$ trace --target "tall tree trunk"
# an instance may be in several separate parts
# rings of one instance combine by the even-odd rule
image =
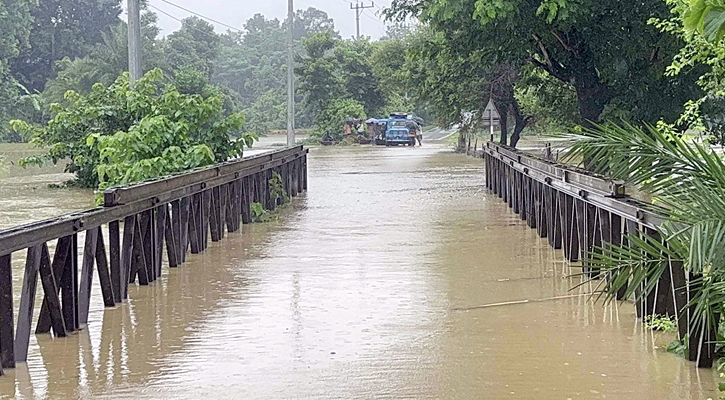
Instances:
[[[508,114],[509,102],[502,102],[495,102],[496,107],[499,115],[500,131],[500,143],[507,146],[508,140]]]
[[[515,148],[520,138],[521,133],[528,123],[530,119],[529,117],[524,117],[521,113],[518,103],[514,97],[511,105],[515,120],[515,124],[513,132],[511,136],[509,146]]]
[[[611,99],[610,89],[607,85],[602,84],[598,82],[585,82],[581,84],[575,85],[578,99],[578,107],[582,120],[581,125],[587,128],[593,128],[595,123],[597,123],[602,112]]]

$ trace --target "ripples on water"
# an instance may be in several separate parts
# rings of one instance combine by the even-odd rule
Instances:
[[[0,378],[0,395],[34,398],[350,398],[695,399],[717,397],[713,371],[705,370],[661,350],[673,337],[643,331],[628,303],[605,307],[587,302],[586,287],[572,292],[571,268],[496,197],[485,192],[481,161],[450,153],[444,147],[427,145],[421,148],[313,148],[309,162],[309,192],[294,200],[276,223],[247,226],[175,270],[164,269],[163,279],[148,287],[130,287],[130,302],[114,309],[104,309],[96,286],[87,329],[65,340],[32,335],[29,361]],[[92,194],[48,190],[27,180],[2,177],[0,213],[6,226],[42,215],[69,211],[92,202]],[[23,255],[15,254],[15,279],[19,279]]]

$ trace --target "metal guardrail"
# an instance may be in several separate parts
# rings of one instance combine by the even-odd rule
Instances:
[[[136,214],[163,204],[207,190],[287,163],[305,156],[308,150],[299,146],[288,149],[271,152],[218,164],[208,167],[120,187],[109,188],[104,191],[104,206],[27,224],[0,231],[0,256],[54,239],[122,219],[127,215]]]
[[[26,362],[37,286],[39,275],[43,287],[44,295],[35,333],[48,333],[52,329],[56,337],[63,337],[87,323],[94,269],[97,270],[104,302],[108,308],[127,299],[129,284],[137,281],[141,285],[147,285],[160,278],[164,251],[169,268],[179,267],[185,260],[187,252],[200,253],[207,249],[209,236],[214,241],[222,240],[226,232],[237,232],[242,225],[252,222],[251,205],[258,202],[265,210],[272,210],[283,201],[270,187],[271,178],[279,176],[279,183],[291,198],[307,189],[307,148],[297,147],[271,152],[218,164],[208,167],[104,191],[104,205],[91,209],[0,231],[0,363],[3,368],[13,368],[16,362]],[[12,282],[12,252],[27,249],[23,283],[15,330]],[[79,235],[84,231],[82,260],[79,264]],[[48,242],[58,239],[51,258]],[[107,232],[100,228],[108,223]],[[107,235],[108,250],[103,239]]]
[[[647,237],[657,241],[663,240],[657,229],[664,221],[663,213],[656,212],[656,208],[627,196],[623,182],[616,181],[579,169],[545,160],[490,141],[484,146],[481,154],[486,164],[486,185],[532,228],[554,248],[563,250],[565,258],[572,262],[581,262],[582,273],[591,278],[605,278],[591,261],[591,255],[610,245],[637,246],[629,240],[633,237]],[[685,312],[689,299],[693,295],[690,280],[695,278],[684,267],[682,260],[668,259],[666,267],[657,282],[645,282],[636,289],[635,307],[637,316],[662,315],[674,316],[678,323],[679,337],[688,340],[687,359],[697,362],[698,367],[712,367],[715,352],[714,333],[708,337],[691,322],[692,308]],[[620,289],[616,295],[618,300],[623,300],[626,292]]]
[[[657,228],[665,219],[659,214],[651,210],[651,206],[627,196],[624,182],[610,179],[581,169],[549,161],[497,143],[488,142],[482,150],[493,157],[498,158],[512,168],[538,181],[543,182],[559,191],[563,192],[576,198],[580,198],[589,203],[630,220],[635,221],[649,228]]]

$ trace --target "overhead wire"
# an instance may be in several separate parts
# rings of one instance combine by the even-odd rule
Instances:
[[[203,15],[182,6],[176,4],[167,0],[158,0],[187,12],[201,18],[217,24],[239,32],[243,32],[243,30],[233,26],[225,23]],[[150,4],[148,5],[151,6],[155,9],[160,11],[158,7],[155,7]],[[161,11],[168,16],[168,13]]]
[[[183,20],[159,8],[151,4],[148,4],[149,7],[179,22],[183,23]],[[202,30],[192,26],[189,26],[194,30],[210,37],[212,37],[212,35],[208,32]]]

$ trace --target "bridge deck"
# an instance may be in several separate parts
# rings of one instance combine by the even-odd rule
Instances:
[[[58,397],[83,395],[110,398],[308,398],[591,398],[688,399],[715,397],[714,371],[701,372],[695,381],[695,365],[653,347],[666,345],[671,337],[654,338],[643,331],[631,303],[619,303],[606,308],[586,302],[586,287],[571,292],[577,282],[567,261],[494,194],[485,189],[483,161],[458,155],[428,143],[421,148],[325,148],[313,150],[309,160],[309,192],[298,198],[273,223],[248,225],[197,255],[189,255],[182,268],[164,270],[157,283],[147,286],[130,285],[128,302],[106,310],[100,296],[92,298],[87,329],[61,341],[45,335],[33,336],[27,367],[20,366],[0,380],[0,395],[48,393]]]

